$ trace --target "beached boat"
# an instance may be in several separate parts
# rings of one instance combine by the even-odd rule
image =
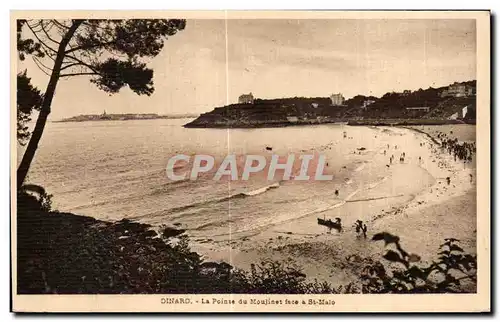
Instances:
[[[317,218],[318,224],[321,225],[325,226],[331,229],[336,229],[340,231],[342,229],[341,220],[340,218],[336,218],[336,220],[335,222],[330,219],[326,220],[326,219]]]

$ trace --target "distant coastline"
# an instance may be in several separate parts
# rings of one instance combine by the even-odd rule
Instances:
[[[99,115],[98,114],[82,115],[75,116],[56,121],[54,122],[77,122],[100,121],[114,121],[137,120],[141,120],[164,119],[178,119],[195,118],[199,116],[198,114],[167,115],[160,115],[152,113],[140,114],[135,113],[121,114],[110,114],[104,113]]]

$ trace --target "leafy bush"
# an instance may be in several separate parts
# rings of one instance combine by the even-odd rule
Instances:
[[[159,234],[150,225],[124,220],[112,223],[97,220],[93,218],[49,211],[34,197],[20,193],[24,197],[17,200],[25,206],[19,204],[17,223],[18,230],[17,283],[19,294],[111,294],[115,293],[136,294],[175,294],[194,293],[199,294],[222,293],[256,293],[261,294],[274,293],[291,294],[336,292],[327,283],[307,282],[304,274],[297,268],[274,262],[266,262],[253,266],[251,272],[239,270],[226,263],[206,262],[199,253],[191,251],[188,239],[181,230],[174,233],[172,228],[163,227]]]
[[[53,195],[47,193],[45,189],[41,186],[33,184],[26,184],[22,185],[17,194],[18,200],[18,205],[25,208],[35,209],[45,211],[50,211],[52,206],[52,199]]]
[[[465,254],[463,249],[457,245],[458,240],[453,238],[446,238],[444,243],[440,245],[439,259],[426,266],[418,266],[412,263],[420,261],[420,257],[414,254],[410,254],[401,247],[399,237],[385,232],[374,235],[372,239],[376,241],[384,240],[386,248],[390,245],[395,247],[394,251],[388,248],[383,258],[399,267],[389,271],[380,261],[366,267],[362,277],[363,285],[362,289],[363,293],[449,293],[466,292],[467,286],[463,283],[472,282],[475,286],[476,280],[477,260],[476,256]]]

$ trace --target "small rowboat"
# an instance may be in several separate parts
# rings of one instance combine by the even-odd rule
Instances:
[[[330,219],[326,220],[326,219],[317,218],[318,224],[321,225],[325,226],[331,229],[335,229],[339,231],[341,231],[342,230],[341,219],[337,217],[335,222]]]

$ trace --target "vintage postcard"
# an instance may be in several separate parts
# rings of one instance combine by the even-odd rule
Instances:
[[[12,132],[11,159],[12,312],[490,312],[490,11],[197,11],[15,11],[11,13]]]

